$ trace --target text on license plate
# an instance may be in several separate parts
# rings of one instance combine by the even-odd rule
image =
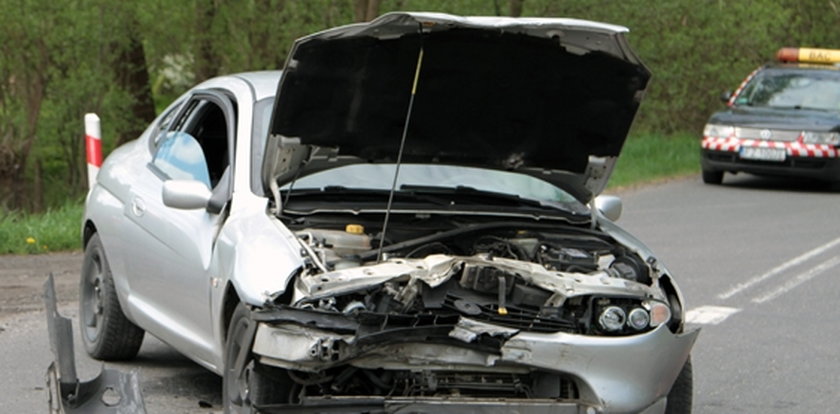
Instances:
[[[786,154],[785,149],[781,148],[753,147],[742,147],[740,150],[740,158],[747,159],[769,161],[776,161],[781,162],[785,160]]]

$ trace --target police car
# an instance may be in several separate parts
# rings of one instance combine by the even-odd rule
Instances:
[[[840,71],[840,50],[801,48],[781,48],[777,54],[777,62],[760,67],[748,76],[734,93],[724,93],[721,98],[726,102],[728,109],[712,115],[704,129],[702,144],[702,180],[708,184],[721,184],[725,172],[734,173],[743,172],[761,175],[779,175],[804,177],[830,181],[840,180]]]

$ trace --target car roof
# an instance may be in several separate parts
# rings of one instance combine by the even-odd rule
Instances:
[[[797,63],[773,63],[765,66],[765,69],[798,71],[805,70],[816,70],[832,72],[840,72],[840,66],[832,64]]]
[[[259,71],[240,73],[231,76],[242,79],[252,87],[255,95],[255,101],[274,96],[276,93],[279,80],[283,71],[276,70],[272,71]]]

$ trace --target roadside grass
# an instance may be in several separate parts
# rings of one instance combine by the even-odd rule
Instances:
[[[81,200],[66,201],[63,205],[35,214],[4,211],[0,210],[0,254],[35,254],[80,249],[80,230],[83,207]]]
[[[691,174],[699,172],[699,145],[696,137],[690,134],[670,135],[632,135],[626,142],[609,184],[610,189],[632,186],[663,179]],[[0,211],[0,254],[35,254],[80,249],[80,223],[83,211],[83,206],[81,200],[71,200],[60,206],[38,214]]]
[[[699,173],[700,169],[700,152],[699,137],[684,132],[683,134],[669,135],[640,134],[629,137],[625,144],[609,183],[608,188],[613,189],[638,185],[664,179]]]

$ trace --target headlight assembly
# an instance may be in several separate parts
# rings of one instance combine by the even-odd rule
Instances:
[[[840,144],[840,135],[836,132],[819,132],[805,131],[802,135],[804,143],[809,144],[823,144],[835,146]]]
[[[709,137],[714,137],[725,138],[730,137],[735,135],[735,128],[734,126],[715,124],[707,124],[704,129],[703,135]]]
[[[630,298],[595,298],[593,311],[596,333],[615,335],[626,335],[635,334],[647,331],[669,322],[671,318],[671,310],[666,303],[656,300],[641,300]]]

